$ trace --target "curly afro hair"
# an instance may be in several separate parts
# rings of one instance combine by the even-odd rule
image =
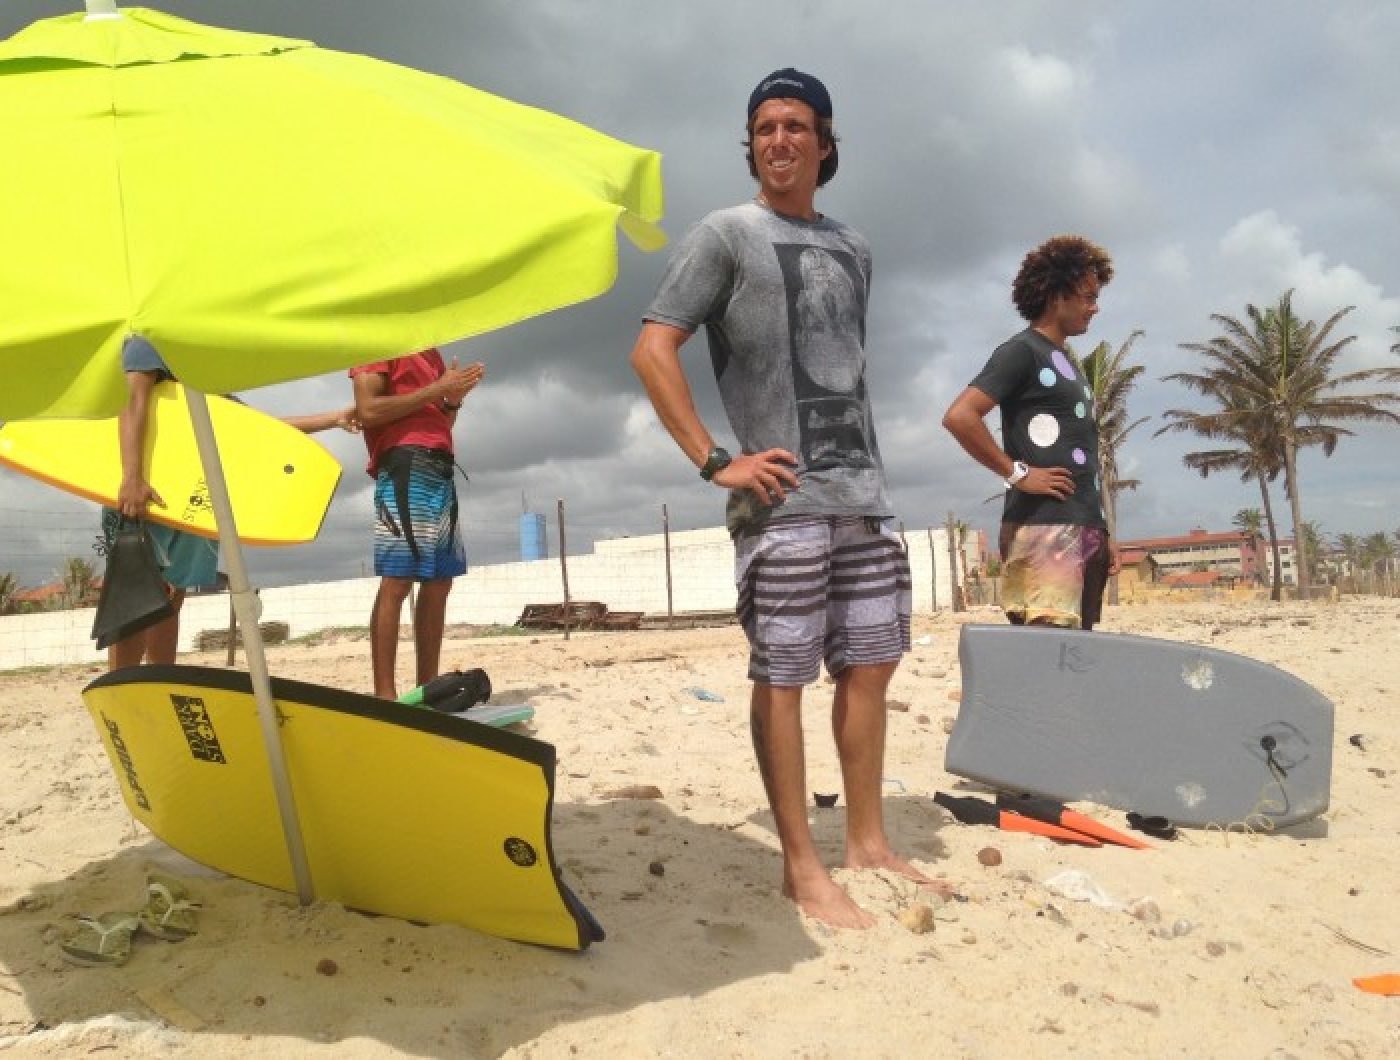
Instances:
[[[1095,276],[1101,286],[1107,284],[1113,277],[1113,267],[1109,255],[1099,246],[1079,236],[1061,235],[1050,239],[1026,255],[1013,283],[1012,299],[1020,315],[1029,322],[1037,321],[1056,297],[1074,293],[1089,274]]]

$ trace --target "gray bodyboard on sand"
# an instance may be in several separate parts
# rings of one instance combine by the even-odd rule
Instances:
[[[1052,628],[973,624],[962,627],[959,651],[963,684],[961,708],[946,750],[946,771],[1007,791],[1048,796],[1064,801],[1084,800],[1192,826],[1244,822],[1253,827],[1291,825],[1323,814],[1329,805],[1334,711],[1331,703],[1308,684],[1268,664],[1216,649],[1143,637]]]

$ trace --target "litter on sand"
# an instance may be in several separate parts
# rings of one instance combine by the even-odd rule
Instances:
[[[1122,908],[1121,904],[1114,899],[1085,872],[1078,870],[1066,870],[1045,881],[1044,885],[1047,890],[1071,900],[1087,902],[1101,908],[1117,910]]]
[[[724,703],[723,697],[717,694],[702,688],[692,686],[682,689],[683,693],[688,694],[704,702],[719,703]]]

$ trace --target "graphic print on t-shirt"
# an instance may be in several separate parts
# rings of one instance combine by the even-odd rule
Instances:
[[[785,284],[793,380],[798,414],[800,457],[809,472],[834,468],[860,469],[877,467],[865,415],[864,353],[865,285],[855,257],[843,251],[805,244],[773,244]]]

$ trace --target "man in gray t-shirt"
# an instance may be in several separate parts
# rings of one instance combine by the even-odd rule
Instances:
[[[947,892],[947,886],[930,879],[892,851],[884,830],[880,787],[885,743],[885,692],[909,640],[910,582],[907,558],[890,525],[890,507],[865,384],[865,317],[871,271],[870,251],[860,234],[815,211],[815,190],[833,176],[838,162],[830,96],[817,78],[789,68],[772,73],[753,91],[748,105],[749,167],[761,188],[754,201],[710,214],[692,229],[674,253],[631,357],[664,426],[707,480],[730,490],[726,522],[735,540],[739,616],[750,642],[751,724],[758,763],[783,849],[783,892],[805,912],[835,927],[868,928],[875,920],[833,881],[815,849],[808,823],[800,695],[824,662],[836,683],[832,716],[849,806],[845,866],[887,869]],[[695,410],[679,349],[703,324],[728,421],[740,445],[736,457],[717,445]]]

